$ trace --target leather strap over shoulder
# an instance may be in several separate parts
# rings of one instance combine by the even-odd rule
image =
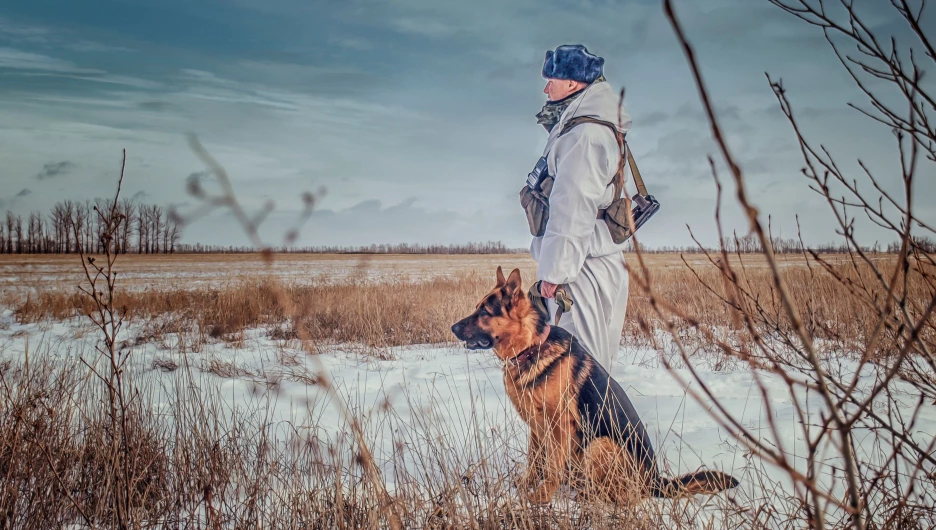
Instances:
[[[559,135],[560,137],[576,126],[585,123],[590,123],[602,125],[610,128],[616,139],[622,156],[621,156],[617,173],[613,177],[612,183],[615,189],[615,198],[621,198],[624,186],[623,167],[625,156],[629,167],[634,177],[634,181],[640,195],[645,196],[649,195],[632,154],[626,144],[625,139],[625,135],[621,133],[613,123],[588,116],[578,116],[570,119],[565,123]]]

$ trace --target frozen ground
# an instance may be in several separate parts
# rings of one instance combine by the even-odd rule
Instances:
[[[491,276],[498,264],[508,271],[515,267],[520,268],[525,278],[530,276],[536,265],[528,254],[469,255],[349,255],[327,254],[279,254],[271,264],[255,254],[155,255],[121,255],[117,261],[121,288],[133,290],[150,289],[194,289],[219,286],[238,278],[275,277],[287,282],[322,283],[351,279],[363,282],[387,282],[444,277],[455,277],[474,272],[486,278]],[[78,255],[0,255],[0,291],[20,292],[30,290],[74,289],[76,285],[85,283]],[[699,254],[680,255],[675,253],[644,255],[649,267],[656,271],[672,268],[684,269],[683,258],[695,266],[707,266],[707,258]],[[804,266],[803,258],[797,255],[783,255],[779,258],[782,266]],[[765,266],[760,255],[744,255],[745,268],[754,269]],[[824,258],[836,264],[847,258],[841,255],[829,255]],[[879,256],[884,261],[891,256]]]
[[[274,433],[308,432],[324,443],[347,442],[348,430],[337,409],[313,379],[324,368],[356,416],[362,419],[377,460],[385,466],[386,477],[392,476],[394,441],[409,440],[415,452],[422,440],[437,435],[436,441],[463,446],[468,453],[474,450],[471,433],[478,433],[489,444],[505,444],[521,461],[526,432],[506,399],[498,362],[489,351],[471,352],[457,346],[414,346],[384,351],[380,357],[340,348],[313,357],[267,337],[264,331],[254,330],[241,345],[211,344],[199,353],[179,354],[172,338],[133,346],[131,370],[151,389],[154,410],[171,407],[171,394],[186,370],[165,371],[154,367],[154,360],[170,360],[191,366],[194,380],[202,389],[216,393],[230,415],[260,410]],[[710,417],[707,404],[696,403],[673,375],[691,380],[687,370],[666,371],[654,350],[622,349],[612,375],[622,384],[644,421],[659,454],[672,475],[694,471],[701,467],[722,470],[741,478],[746,498],[762,498],[764,483],[749,480],[752,466],[759,467]],[[740,365],[717,370],[704,361],[695,366],[705,383],[750,431],[782,447],[798,466],[805,464],[805,447],[801,426],[784,384],[775,377],[753,372]],[[80,357],[93,362],[95,334],[84,320],[24,325],[15,323],[9,310],[0,313],[0,359],[21,359],[27,350],[32,361],[44,356],[63,364]],[[936,431],[936,406],[930,405],[917,420],[915,430],[927,443]],[[766,388],[773,419],[781,434],[778,440],[768,433],[766,401],[757,387],[757,374]],[[858,429],[855,435],[870,452],[883,441],[872,433]],[[811,423],[819,421],[819,399],[804,397]],[[819,475],[829,477],[837,462],[829,457]],[[209,370],[213,363],[225,366],[226,376],[217,376]],[[860,388],[873,383],[873,373],[864,374]],[[121,338],[131,341],[136,337],[132,326]],[[918,396],[906,394],[907,406],[914,404]],[[838,369],[849,370],[850,361],[842,361]],[[896,383],[897,400],[901,390]]]
[[[325,283],[352,279],[359,282],[382,282],[456,276],[477,271],[489,277],[498,264],[508,269],[517,267],[527,274],[536,266],[528,254],[479,255],[359,255],[291,254],[280,255],[270,264],[256,254],[179,255],[121,255],[118,260],[119,280],[122,288],[131,290],[154,289],[160,290],[209,288],[227,284],[239,278],[273,277],[288,282]],[[70,289],[85,282],[78,255],[0,255],[0,291]]]

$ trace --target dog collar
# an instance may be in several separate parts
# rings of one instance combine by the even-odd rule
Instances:
[[[546,341],[551,330],[551,326],[546,325],[542,334],[537,338],[538,340],[537,344],[533,345],[522,351],[522,352],[506,361],[507,363],[518,367],[530,360],[530,359],[534,354],[539,355],[542,346]]]
[[[538,355],[541,344],[528,348],[519,354],[507,360],[507,364],[518,367],[526,363],[533,357],[534,353]]]

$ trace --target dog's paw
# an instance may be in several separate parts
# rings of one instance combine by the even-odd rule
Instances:
[[[518,491],[529,492],[538,485],[541,480],[538,473],[533,469],[528,469],[527,471],[513,480],[513,484]]]
[[[557,489],[557,485],[545,483],[538,487],[529,495],[528,500],[534,504],[548,504],[552,499]]]

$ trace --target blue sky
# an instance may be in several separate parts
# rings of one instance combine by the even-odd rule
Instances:
[[[0,210],[44,210],[57,200],[105,197],[113,190],[122,147],[129,151],[125,193],[144,202],[194,208],[185,186],[188,177],[205,169],[187,146],[185,134],[193,131],[227,169],[244,204],[255,210],[271,199],[277,207],[264,229],[267,240],[276,244],[301,207],[300,191],[327,189],[298,243],[312,245],[360,245],[374,243],[450,243],[497,240],[518,248],[530,242],[516,194],[541,150],[546,134],[533,118],[543,103],[541,67],[545,51],[565,43],[582,43],[605,59],[608,81],[627,90],[625,105],[634,119],[629,140],[649,186],[664,208],[640,233],[651,246],[691,244],[687,224],[708,243],[713,240],[714,189],[705,156],[716,154],[690,74],[659,1],[477,0],[473,2],[428,1],[170,0],[6,0],[0,12]],[[795,213],[809,226],[803,237],[812,244],[836,238],[821,199],[807,189],[792,132],[782,116],[763,73],[782,78],[809,134],[831,148],[846,166],[860,156],[882,171],[895,169],[896,151],[890,134],[846,107],[847,102],[864,103],[820,34],[763,0],[676,1],[676,6],[697,51],[733,149],[744,167],[753,198],[783,236],[795,236]],[[246,242],[230,216],[218,212],[187,227],[183,241],[223,244]],[[895,27],[896,14],[883,2],[867,2],[870,23],[885,30]],[[728,229],[745,229],[736,207],[724,212]],[[868,227],[866,240],[891,239]],[[930,204],[922,204],[925,220],[936,217]],[[882,178],[892,190],[899,184],[896,176]],[[926,182],[919,193],[935,191]]]

